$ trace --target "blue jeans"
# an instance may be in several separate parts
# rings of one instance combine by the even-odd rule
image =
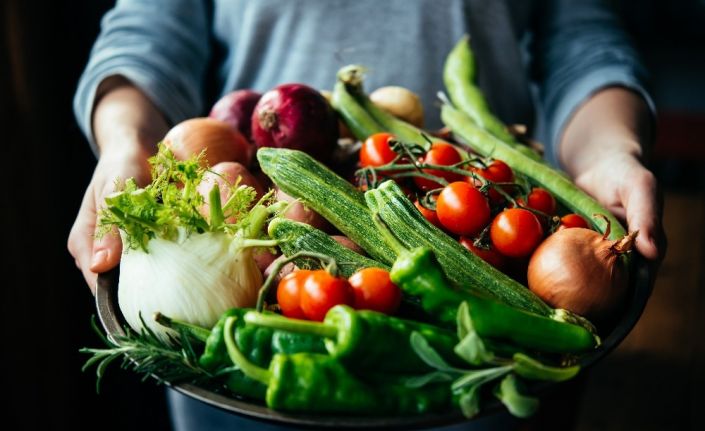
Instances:
[[[167,399],[169,407],[172,426],[175,431],[215,431],[224,430],[253,431],[277,431],[303,429],[275,424],[251,419],[236,415],[222,410],[186,396],[172,389],[167,389]],[[440,431],[466,431],[513,430],[517,429],[520,422],[507,413],[503,412],[491,416],[487,416],[467,423],[441,427],[433,429]]]

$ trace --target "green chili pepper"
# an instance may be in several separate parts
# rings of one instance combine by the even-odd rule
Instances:
[[[228,356],[224,338],[224,324],[228,317],[238,317],[234,337],[240,349],[247,354],[249,360],[260,366],[267,366],[271,360],[273,353],[291,353],[304,351],[319,352],[326,352],[322,339],[316,335],[283,332],[264,327],[246,324],[242,317],[250,310],[243,308],[233,308],[223,314],[211,331],[206,343],[204,351],[199,360],[200,365],[211,371],[230,366],[231,362]]]
[[[397,254],[397,259],[394,263],[390,272],[390,279],[404,291],[420,298],[422,307],[442,323],[450,325],[454,324],[458,308],[463,301],[468,303],[473,326],[480,336],[508,341],[520,347],[554,353],[576,353],[594,349],[600,340],[591,332],[584,327],[556,320],[510,307],[510,306],[466,292],[453,289],[445,277],[431,250],[425,247],[420,247],[410,250],[405,248],[384,223],[377,214],[374,219],[384,237]]]
[[[429,385],[423,388],[411,389],[388,383],[373,385],[367,383],[349,372],[338,360],[328,355],[313,353],[275,354],[267,370],[251,363],[239,349],[232,334],[238,317],[228,317],[225,324],[225,341],[230,359],[248,378],[259,382],[267,387],[264,399],[268,407],[279,410],[302,412],[312,412],[369,414],[384,413],[421,413],[445,409],[451,406],[451,393],[447,385]]]
[[[443,357],[452,362],[460,363],[453,351],[458,338],[454,332],[432,325],[394,317],[370,310],[355,310],[345,305],[337,305],[329,310],[323,323],[288,318],[280,316],[252,312],[245,314],[244,318],[247,323],[286,331],[317,335],[325,338],[325,345],[328,353],[348,366],[358,369],[372,369],[400,373],[426,372],[430,368],[414,351],[410,344],[410,337],[413,332],[420,332]]]

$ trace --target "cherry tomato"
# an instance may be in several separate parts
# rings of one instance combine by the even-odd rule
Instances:
[[[351,286],[346,279],[333,276],[325,270],[316,270],[311,272],[304,284],[301,294],[301,308],[308,319],[316,321],[322,321],[329,309],[336,305],[343,304],[352,305],[354,301],[354,297]]]
[[[462,161],[461,154],[451,145],[446,143],[438,142],[433,144],[421,161],[422,163],[446,166],[453,165]],[[450,172],[433,169],[423,169],[422,172],[432,175],[443,178],[450,183],[451,182],[462,180],[462,175]],[[419,177],[414,177],[414,181],[421,190],[429,190],[441,187],[441,184],[431,180]]]
[[[402,296],[400,288],[390,281],[389,272],[383,269],[371,267],[359,270],[351,276],[348,280],[353,289],[354,297],[354,308],[372,310],[387,314],[392,314],[398,309]]]
[[[436,211],[427,208],[421,205],[419,201],[415,199],[414,204],[415,206],[428,221],[435,226],[442,229],[443,227],[438,218]]]
[[[482,248],[478,247],[473,244],[473,238],[461,237],[459,240],[460,244],[462,245],[474,254],[493,266],[498,269],[504,268],[506,258],[501,254],[491,245],[489,249]]]
[[[277,301],[284,316],[292,318],[304,319],[305,315],[301,307],[301,292],[306,281],[312,271],[308,270],[297,270],[288,274],[280,280],[277,289]]]
[[[362,145],[359,155],[360,167],[371,167],[381,166],[391,162],[397,157],[397,153],[393,151],[390,144],[390,140],[394,139],[394,136],[388,133],[380,132],[369,136]]]
[[[542,188],[533,188],[529,194],[527,199],[528,201],[527,205],[528,207],[542,212],[548,215],[552,215],[555,214],[556,206],[556,202],[554,198],[551,193],[546,190]]]
[[[472,236],[478,232],[487,225],[490,220],[490,208],[487,199],[475,188],[471,185],[465,182],[460,181],[451,183],[442,190],[438,197],[436,208],[436,213],[441,224],[449,231],[459,235]]]
[[[470,170],[476,174],[486,179],[497,183],[512,182],[514,181],[514,175],[512,170],[504,161],[494,159],[486,168],[471,167]],[[502,195],[494,189],[490,189],[488,193],[489,197],[492,202],[501,202],[503,199]],[[465,177],[476,186],[480,187],[479,181],[473,180],[472,177]]]
[[[496,216],[491,225],[490,230],[490,237],[492,242],[495,247],[501,254],[511,257],[525,257],[532,253],[542,240],[543,234],[543,229],[540,222],[536,216],[528,210],[519,208],[511,208],[503,211]]]
[[[568,228],[585,228],[590,229],[589,223],[581,216],[575,213],[571,213],[561,217],[559,226],[558,226],[557,230],[560,230]]]

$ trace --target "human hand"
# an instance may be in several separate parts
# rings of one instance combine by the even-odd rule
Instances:
[[[150,180],[150,171],[148,159],[156,150],[156,143],[163,138],[169,127],[161,113],[141,91],[121,76],[111,76],[104,80],[98,88],[92,122],[95,140],[101,154],[83,199],[82,203],[68,239],[68,247],[91,290],[95,292],[97,274],[114,268],[119,262],[122,250],[121,241],[117,233],[105,235],[101,240],[96,241],[95,235],[99,211],[104,206],[105,197],[116,190],[116,183],[133,177],[140,186],[146,185]]]
[[[105,235],[99,240],[95,237],[99,211],[104,205],[105,197],[114,192],[118,184],[129,178],[135,178],[139,185],[144,185],[149,182],[150,173],[146,155],[138,152],[130,154],[117,152],[113,153],[104,153],[99,159],[68,238],[68,248],[91,290],[95,293],[97,274],[107,271],[117,266],[120,260],[122,246],[120,238],[115,231]]]
[[[666,241],[662,223],[663,202],[655,177],[643,164],[652,137],[650,115],[646,105],[640,96],[624,88],[610,87],[595,94],[579,108],[567,126],[560,147],[561,163],[572,177],[577,185],[594,197],[617,217],[625,221],[629,231],[639,231],[636,241],[636,250],[646,258],[658,263],[666,252]]]
[[[666,249],[666,240],[662,224],[663,202],[656,180],[653,174],[643,166],[639,160],[628,154],[617,152],[613,154],[606,155],[598,160],[586,170],[575,177],[575,183],[594,197],[618,218],[626,221],[629,231],[639,230],[636,240],[637,251],[649,260],[658,261],[662,259]]]

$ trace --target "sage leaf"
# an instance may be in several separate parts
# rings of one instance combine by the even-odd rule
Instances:
[[[520,382],[514,374],[509,374],[494,388],[494,394],[507,408],[512,415],[521,418],[526,418],[531,416],[535,413],[539,406],[539,399],[522,394],[520,388]]]

